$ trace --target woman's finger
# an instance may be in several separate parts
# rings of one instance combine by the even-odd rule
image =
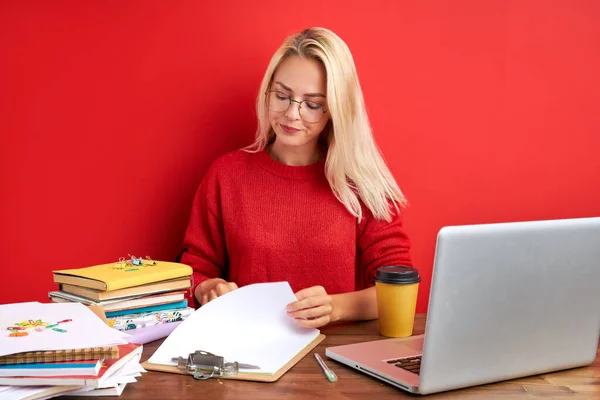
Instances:
[[[292,317],[304,319],[316,319],[330,314],[332,310],[331,304],[326,304],[320,306],[296,311],[288,314]]]
[[[223,283],[216,286],[214,290],[216,293],[217,297],[220,296],[221,296],[230,291],[231,291],[229,286],[227,283]]]
[[[331,296],[327,295],[323,296],[316,296],[305,298],[301,300],[289,304],[287,307],[288,312],[294,312],[299,310],[317,307],[322,305],[331,303]]]
[[[328,315],[326,316],[320,317],[316,319],[294,319],[295,322],[300,326],[308,328],[316,328],[321,327],[328,324],[330,321],[330,316]]]
[[[310,297],[318,296],[327,294],[327,293],[323,286],[314,286],[312,287],[306,288],[295,293],[296,299],[301,300]]]
[[[213,300],[218,297],[218,296],[215,290],[211,290],[208,294],[207,296],[208,298],[208,302],[212,301]]]

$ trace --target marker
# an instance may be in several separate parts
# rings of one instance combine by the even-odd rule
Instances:
[[[315,357],[323,370],[327,378],[330,382],[335,382],[337,381],[337,377],[335,373],[327,366],[318,353],[315,353]]]

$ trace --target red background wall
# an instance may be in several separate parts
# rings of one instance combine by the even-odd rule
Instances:
[[[170,260],[179,252],[193,194],[210,162],[223,153],[250,143],[255,132],[254,101],[267,61],[286,35],[312,25],[328,26],[345,39],[353,51],[376,138],[390,166],[411,204],[406,213],[406,226],[412,238],[415,262],[424,276],[418,309],[426,311],[436,235],[443,225],[600,215],[599,105],[600,95],[600,1],[557,1],[326,1],[299,7],[288,2],[266,1],[174,2],[11,1],[0,3],[0,72],[1,262],[0,303],[47,300],[47,291],[56,290],[50,271],[110,262],[128,253]]]

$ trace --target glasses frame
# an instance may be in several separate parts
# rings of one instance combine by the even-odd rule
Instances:
[[[287,96],[289,103],[288,107],[284,110],[280,111],[274,110],[270,108],[268,102],[269,95],[271,92],[284,94],[280,91],[276,90],[269,90],[265,92],[265,104],[268,109],[274,112],[283,113],[287,111],[292,105],[292,103],[298,103],[298,112],[301,119],[305,122],[309,124],[316,124],[320,122],[328,111],[329,110],[322,106],[322,105],[309,100],[305,100],[299,101],[294,99],[290,96]],[[310,122],[304,119],[301,112],[301,108],[303,103],[309,102],[313,103],[318,104],[321,109],[322,109],[323,113],[321,117],[318,121],[314,122]]]

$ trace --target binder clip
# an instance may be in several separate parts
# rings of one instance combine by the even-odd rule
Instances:
[[[225,377],[239,374],[239,368],[248,369],[261,369],[257,366],[248,364],[241,364],[237,362],[225,362],[224,357],[215,355],[205,351],[198,350],[193,353],[190,353],[187,358],[179,357],[171,359],[177,362],[177,368],[182,371],[192,375],[195,379],[204,380],[214,377]]]

